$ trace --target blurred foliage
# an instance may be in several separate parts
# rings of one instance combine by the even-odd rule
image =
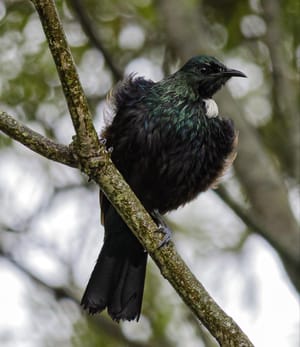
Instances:
[[[63,284],[73,289],[79,286],[82,293],[83,281],[75,277],[90,272],[91,265],[84,264],[84,259],[91,257],[90,253],[100,241],[98,235],[98,209],[94,187],[85,193],[78,192],[78,187],[82,185],[82,179],[77,172],[52,165],[34,157],[0,134],[0,170],[6,167],[8,180],[0,185],[0,193],[12,189],[2,195],[0,217],[0,244],[14,246],[16,255],[24,254],[33,242],[36,247],[53,251],[53,258],[62,260],[60,264],[73,280]],[[246,89],[231,89],[250,128],[263,144],[279,174],[287,179],[282,183],[292,198],[298,187],[299,172],[295,169],[296,141],[292,142],[299,134],[298,123],[288,123],[278,107],[278,92],[271,73],[272,65],[266,35],[268,29],[267,16],[259,0],[240,1],[234,0],[186,0],[172,3],[184,17],[183,10],[200,18],[205,30],[185,38],[198,54],[201,48],[197,46],[199,37],[209,53],[213,47],[220,57],[244,64],[255,78],[251,79]],[[37,15],[29,0],[5,0],[0,3],[0,109],[5,110],[20,120],[59,142],[69,144],[73,131],[56,71]],[[118,326],[111,323],[98,322],[91,324],[81,318],[71,319],[80,315],[69,308],[63,313],[58,313],[54,298],[46,300],[45,304],[52,312],[51,316],[58,326],[57,335],[67,326],[72,325],[70,336],[59,341],[49,335],[38,346],[150,346],[183,346],[188,338],[190,345],[214,346],[214,342],[208,342],[195,331],[197,323],[187,317],[186,309],[180,300],[151,263],[147,275],[142,318],[139,327],[128,328],[126,324]],[[100,41],[109,54],[112,63],[122,71],[134,70],[149,77],[163,76],[163,71],[172,71],[182,54],[171,41],[171,33],[167,29],[168,16],[164,6],[171,3],[167,0],[81,0],[84,10]],[[204,203],[207,209],[192,211],[177,218],[169,217],[173,227],[185,239],[178,237],[190,265],[196,270],[199,263],[210,263],[208,254],[221,262],[222,256],[229,257],[227,253],[234,252],[238,263],[250,230],[254,229],[253,224],[248,225],[227,200],[228,208],[214,197],[211,204]],[[103,126],[103,102],[108,91],[116,82],[116,78],[104,60],[102,52],[93,47],[81,27],[73,8],[74,0],[56,2],[97,126]],[[280,21],[279,26],[283,42],[278,42],[282,48],[286,66],[289,68],[287,90],[299,96],[300,39],[300,0],[280,1]],[[63,246],[55,244],[65,230],[51,231],[47,237],[43,235],[43,229],[51,218],[60,219],[52,210],[58,212],[62,206],[68,206],[68,199],[75,201],[79,206],[73,214],[68,210],[65,215],[75,223],[68,239]],[[244,196],[245,182],[232,175],[228,179],[227,187],[242,209],[247,209],[253,203]],[[32,183],[26,180],[30,170],[35,172],[34,183],[38,181],[41,191],[31,196],[21,205],[22,198],[14,198],[14,189],[23,195],[26,188],[17,184],[23,183],[29,189]],[[212,215],[219,210],[225,210],[229,217],[223,221],[217,221]],[[244,275],[243,281],[252,288],[248,267],[239,269]],[[7,236],[7,230],[24,232],[24,238]],[[299,111],[299,99],[296,103],[289,103],[289,111],[294,107],[296,119]],[[178,29],[177,36],[192,23],[185,21],[186,28],[181,27],[179,22],[172,25]],[[9,161],[13,153],[22,173],[18,176],[16,166]],[[73,184],[74,190],[70,198],[67,186]],[[27,205],[28,215],[20,207]],[[59,272],[50,274],[50,278],[55,278]],[[49,290],[55,291],[56,286],[49,285]],[[253,163],[248,163],[248,170],[252,170]],[[61,221],[61,230],[68,227]],[[27,270],[34,272],[29,263]],[[87,208],[81,201],[86,201]]]

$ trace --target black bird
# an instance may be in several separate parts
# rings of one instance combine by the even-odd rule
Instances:
[[[247,77],[241,72],[227,67],[211,56],[197,56],[190,59],[181,69],[157,83],[140,77],[129,76],[118,84],[112,94],[112,101],[114,117],[102,134],[106,141],[107,148],[112,147],[111,159],[145,207],[159,224],[159,215],[175,209],[193,199],[201,192],[215,185],[218,179],[235,158],[235,149],[237,142],[237,133],[234,128],[233,122],[218,115],[218,108],[212,97],[232,76]],[[147,257],[147,253],[107,199],[101,193],[101,205],[105,234],[103,246],[81,302],[83,308],[93,314],[106,309],[114,321],[139,319],[141,311]]]

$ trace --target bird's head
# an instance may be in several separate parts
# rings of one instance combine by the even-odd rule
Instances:
[[[184,76],[187,82],[201,97],[206,98],[210,98],[232,77],[246,77],[245,74],[237,70],[228,68],[214,57],[201,55],[202,56],[196,56],[190,59],[178,72],[180,76]]]

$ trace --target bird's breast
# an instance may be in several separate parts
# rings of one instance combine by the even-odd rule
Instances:
[[[107,129],[105,134],[108,140],[108,144],[113,147],[112,159],[127,181],[148,210],[157,209],[162,213],[175,209],[193,199],[201,192],[212,186],[225,167],[227,159],[234,150],[235,131],[232,122],[215,116],[216,112],[216,105],[211,101],[192,103],[180,103],[176,100],[176,107],[172,107],[172,103],[167,104],[144,105],[130,109],[125,112],[121,109],[112,123]]]
[[[160,135],[154,135],[155,137],[152,141],[152,149],[155,142],[155,154],[153,154],[146,176],[148,180],[151,192],[148,192],[151,201],[162,213],[172,210],[193,199],[201,192],[212,186],[223,172],[234,150],[235,132],[232,122],[215,116],[203,117],[197,113],[192,117],[181,120],[179,119],[160,124]],[[215,114],[214,103],[209,104],[211,114]]]

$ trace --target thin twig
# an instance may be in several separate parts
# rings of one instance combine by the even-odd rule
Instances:
[[[102,43],[97,32],[91,23],[91,19],[88,15],[86,8],[81,0],[71,0],[70,2],[81,24],[82,28],[87,36],[90,40],[93,45],[101,52],[116,81],[122,79],[123,75],[119,69],[114,62],[113,59],[109,53],[105,48]]]
[[[263,10],[263,17],[266,24],[266,33],[264,39],[265,43],[268,47],[269,55],[272,65],[272,70],[270,76],[273,80],[272,87],[273,98],[271,99],[273,103],[272,122],[276,122],[278,131],[273,133],[272,138],[281,136],[280,146],[277,152],[281,156],[281,160],[284,164],[286,170],[295,177],[299,184],[300,181],[300,157],[299,114],[299,75],[287,56],[288,50],[285,50],[284,45],[278,44],[278,42],[285,42],[282,19],[282,9],[283,3],[277,0],[262,0],[261,3]]]
[[[250,213],[241,207],[237,202],[233,200],[226,190],[221,184],[214,192],[225,202],[227,206],[231,208],[234,213],[253,231],[265,237],[266,233],[262,227],[256,222],[255,218],[252,218]]]

